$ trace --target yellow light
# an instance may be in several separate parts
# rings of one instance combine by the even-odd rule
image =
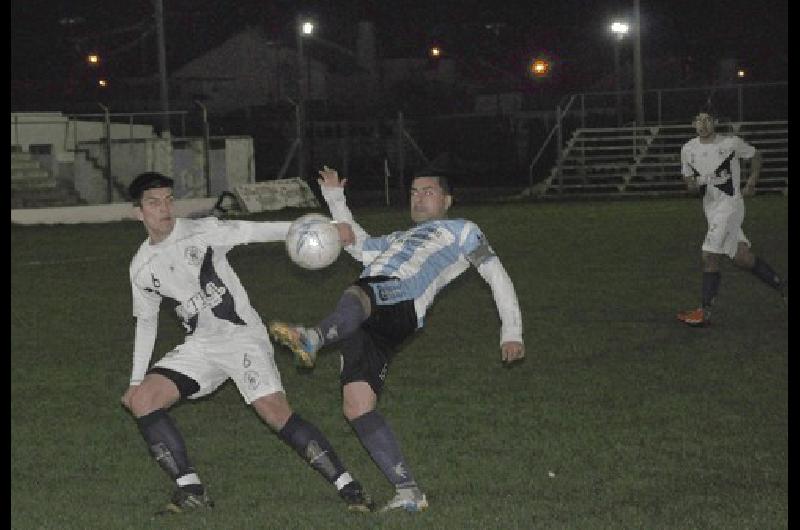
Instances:
[[[742,78],[746,77],[746,73],[745,70],[741,69],[740,68],[737,72],[737,76],[740,78]]]
[[[440,57],[442,52],[440,48],[438,46],[435,46],[431,47],[430,52],[431,57]]]
[[[89,54],[86,59],[89,64],[97,66],[100,62],[100,58],[99,55],[95,54]]]
[[[536,59],[531,66],[531,71],[535,77],[541,77],[546,76],[549,72],[550,68],[550,64],[548,61],[541,59]]]
[[[105,79],[102,79],[98,80],[98,85],[102,88],[106,88],[108,85],[108,81]]]

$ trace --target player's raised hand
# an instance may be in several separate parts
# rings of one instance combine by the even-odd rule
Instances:
[[[334,169],[327,166],[323,166],[323,170],[319,171],[320,178],[318,180],[319,185],[322,187],[344,187],[347,179],[340,179],[337,171]]]
[[[353,244],[356,242],[356,238],[351,226],[347,223],[334,223],[338,231],[341,244],[345,247]]]
[[[517,341],[508,341],[501,344],[501,359],[507,366],[523,360],[525,356],[524,344]]]

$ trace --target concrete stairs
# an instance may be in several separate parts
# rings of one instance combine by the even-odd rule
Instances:
[[[72,185],[68,182],[57,179],[27,152],[12,148],[11,153],[11,209],[72,206],[84,203]]]

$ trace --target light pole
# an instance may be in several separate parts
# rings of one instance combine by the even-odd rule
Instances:
[[[297,22],[296,35],[297,57],[297,65],[299,89],[299,94],[296,114],[297,126],[297,144],[298,178],[302,179],[305,177],[306,153],[306,144],[305,140],[306,132],[306,110],[309,88],[306,61],[304,54],[303,44],[304,38],[313,34],[315,28],[314,23],[299,16]]]
[[[169,103],[166,59],[165,40],[164,21],[163,0],[154,0],[155,8],[155,15],[157,38],[160,91],[160,96],[162,113],[163,133],[170,134],[170,128]]]
[[[640,0],[634,0],[634,77],[635,102],[636,118],[636,125],[640,126],[644,125],[643,81],[641,45],[641,28],[640,5]]]
[[[616,105],[617,123],[618,127],[622,125],[621,104],[621,81],[620,52],[621,42],[627,34],[629,30],[629,25],[625,22],[619,21],[615,21],[610,25],[610,30],[614,36],[614,60],[615,82]]]

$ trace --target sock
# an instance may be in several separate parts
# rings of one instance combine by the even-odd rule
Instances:
[[[718,291],[721,279],[721,274],[718,272],[703,272],[702,295],[702,308],[709,308],[712,306]]]
[[[149,448],[152,455],[160,466],[176,483],[179,487],[184,488],[193,493],[201,494],[203,490],[202,484],[189,460],[184,440],[172,418],[161,408],[137,419],[139,429]]]
[[[340,298],[334,311],[320,322],[315,329],[321,341],[321,344],[328,344],[349,336],[356,331],[361,324],[366,320],[367,316],[362,303],[358,296],[346,290]]]
[[[416,483],[410,470],[404,459],[394,433],[382,415],[373,410],[355,419],[350,422],[361,442],[368,452],[373,460],[388,480],[397,488],[414,487]]]
[[[751,271],[753,274],[768,285],[779,290],[781,287],[782,280],[778,274],[764,261],[756,256],[754,265]]]
[[[279,438],[293,449],[314,469],[339,490],[353,480],[349,473],[348,474],[329,441],[315,426],[301,418],[298,414],[293,413],[282,429],[278,433]]]

